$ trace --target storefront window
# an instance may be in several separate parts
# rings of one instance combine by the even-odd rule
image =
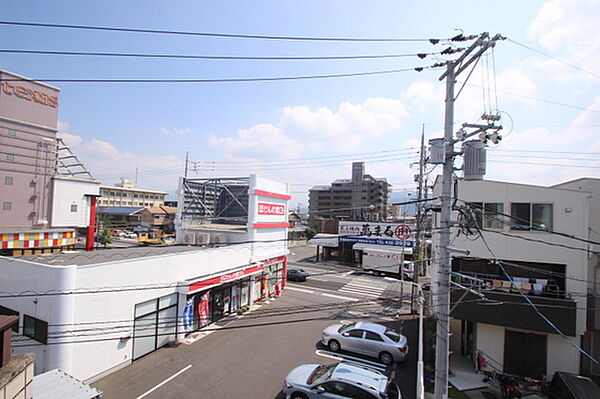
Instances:
[[[239,300],[240,288],[239,284],[234,284],[231,289],[231,312],[233,312],[239,309]]]
[[[243,283],[242,281],[241,292],[241,301],[240,306],[244,306],[249,305],[249,281],[244,281]]]

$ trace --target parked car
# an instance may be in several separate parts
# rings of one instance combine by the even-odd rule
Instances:
[[[298,268],[294,268],[292,269],[288,269],[287,274],[287,279],[290,281],[306,281],[306,280],[309,275],[310,274],[306,272],[302,269]]]
[[[321,340],[324,345],[328,346],[331,351],[336,352],[342,349],[353,352],[377,358],[386,365],[391,363],[405,360],[409,350],[407,338],[401,334],[381,324],[370,322],[356,322],[349,324],[345,323],[332,325],[328,327],[323,331]]]
[[[138,237],[136,233],[131,231],[126,231],[124,237],[127,238],[133,239],[137,239]]]
[[[366,366],[353,363],[342,362],[328,365],[307,364],[296,367],[285,378],[283,389],[286,399],[341,398],[401,399],[400,391],[394,382],[381,372]]]

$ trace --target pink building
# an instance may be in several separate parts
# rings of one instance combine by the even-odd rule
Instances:
[[[61,142],[57,135],[59,97],[60,89],[5,71],[0,72],[0,255],[15,255],[55,251],[72,247],[76,239],[76,229],[89,226],[91,199],[98,195],[99,185]]]

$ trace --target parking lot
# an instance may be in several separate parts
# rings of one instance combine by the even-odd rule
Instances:
[[[104,398],[254,398],[280,398],[283,381],[288,372],[298,365],[308,363],[331,363],[337,361],[337,357],[320,344],[321,333],[326,326],[344,320],[348,321],[364,319],[366,314],[372,313],[380,315],[380,322],[399,328],[402,323],[392,317],[381,319],[382,311],[378,301],[349,300],[324,289],[307,293],[307,285],[298,284],[286,289],[279,298],[219,328],[212,327],[205,336],[191,345],[181,344],[177,346],[164,348],[148,355],[129,366],[98,381],[92,385],[104,391]],[[400,387],[404,398],[414,399],[416,360],[416,323],[406,321],[402,332],[409,338],[410,351],[407,361],[384,369],[387,375],[391,375]],[[368,363],[377,367],[376,359],[365,359]],[[354,360],[359,360],[361,356],[351,355]]]

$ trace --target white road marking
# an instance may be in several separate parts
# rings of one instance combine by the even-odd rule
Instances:
[[[165,380],[148,391],[141,395],[136,398],[136,399],[140,399],[146,396],[162,386],[178,376],[193,366],[189,365],[184,368],[170,377]]]
[[[299,288],[293,287],[289,285],[287,285],[286,288],[287,289],[294,291],[296,291],[308,293],[314,294],[315,292],[316,291],[310,290]]]
[[[321,294],[324,296],[338,299],[342,299],[352,301],[358,301],[358,299],[349,297],[340,296],[331,294],[323,293]]]
[[[335,353],[322,350],[316,350],[315,352],[317,355],[336,360],[346,361],[352,363],[357,363],[361,365],[365,365],[369,367],[374,368],[382,372],[386,371],[386,367],[379,363],[343,354]]]
[[[309,275],[310,280],[320,281],[324,281],[326,282],[330,281],[330,280],[319,278],[314,277],[310,276]]]

